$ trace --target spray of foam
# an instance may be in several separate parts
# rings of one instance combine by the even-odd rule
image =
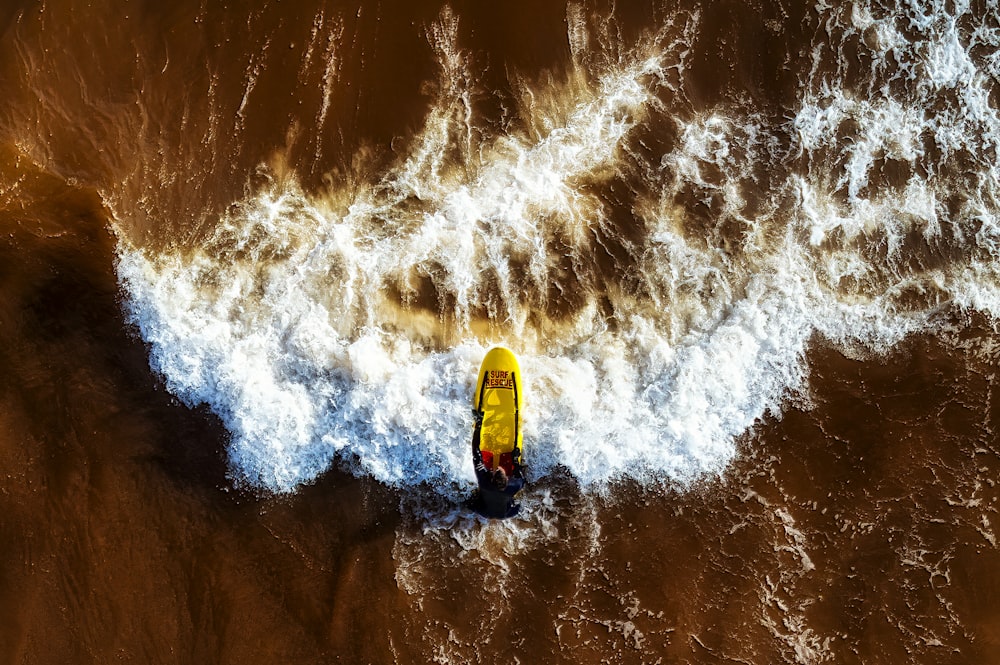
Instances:
[[[791,130],[807,169],[793,179],[820,286],[837,296],[849,324],[865,331],[859,338],[873,340],[880,334],[880,309],[894,316],[897,326],[919,327],[917,320],[951,305],[981,311],[994,318],[1000,313],[997,286],[997,186],[999,174],[996,157],[1000,146],[1000,117],[989,101],[998,78],[996,51],[1000,43],[1000,29],[990,15],[978,16],[968,4],[935,2],[919,7],[908,4],[881,9],[862,2],[849,11],[828,11],[824,30],[843,38],[814,48],[814,59],[849,63],[851,58],[836,48],[855,36],[870,48],[871,73],[848,88],[833,75],[812,73]],[[850,333],[824,324],[821,331],[844,342]]]
[[[843,25],[833,10],[829,23],[840,31],[873,30],[872,57],[897,52],[893,61],[919,79],[898,97],[878,90],[855,96],[814,69],[793,119],[776,127],[749,109],[723,109],[686,119],[670,116],[660,93],[683,97],[677,84],[698,17],[677,17],[632,54],[613,53],[598,63],[583,16],[570,11],[570,39],[578,70],[556,94],[523,86],[525,131],[485,140],[474,124],[469,56],[457,47],[458,22],[447,11],[429,33],[442,64],[440,95],[407,158],[376,183],[323,197],[307,195],[290,179],[278,179],[232,210],[204,245],[191,251],[153,255],[122,245],[118,267],[134,319],[152,349],[152,365],[188,404],[208,404],[233,432],[230,454],[235,476],[258,487],[285,492],[315,478],[339,459],[353,470],[399,486],[428,483],[446,494],[465,492],[474,481],[468,454],[469,408],[477,366],[491,342],[505,343],[518,353],[525,374],[525,452],[536,476],[565,465],[586,489],[619,477],[685,482],[725,467],[739,437],[805,387],[807,344],[818,334],[847,348],[879,350],[933,324],[935,313],[948,302],[997,315],[996,174],[984,163],[957,216],[942,204],[958,187],[945,163],[927,157],[928,131],[939,153],[996,140],[997,116],[985,103],[987,80],[964,49],[953,20],[930,21],[916,43],[862,12]],[[633,211],[645,237],[628,243],[630,259],[615,280],[596,279],[594,236],[616,230],[592,186],[619,176],[628,162],[656,195],[635,197]],[[672,122],[681,129],[673,149],[653,163],[629,142],[634,128]],[[556,324],[542,320],[568,269],[585,298]],[[902,184],[877,188],[886,159],[905,164],[910,174]],[[695,198],[719,214],[708,226],[677,202]],[[779,175],[763,188],[756,166],[762,163]],[[950,101],[938,114],[925,110],[928,95]],[[837,138],[849,121],[859,136],[845,144]]]

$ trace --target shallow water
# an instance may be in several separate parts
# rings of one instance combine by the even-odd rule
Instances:
[[[998,644],[994,371],[998,304],[998,9],[994,3],[700,4],[439,5],[385,6],[313,2],[136,6],[65,1],[15,4],[0,13],[0,278],[2,507],[1,650],[10,662],[289,662],[993,662]],[[468,451],[472,386],[483,352],[498,342],[516,351],[525,374],[525,450],[532,478],[518,519],[489,523],[461,506],[475,483]]]

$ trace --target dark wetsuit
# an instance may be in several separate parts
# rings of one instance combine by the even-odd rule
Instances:
[[[521,490],[524,484],[523,471],[519,461],[519,450],[515,449],[510,458],[510,469],[505,468],[508,478],[507,486],[501,490],[495,487],[492,476],[493,472],[487,468],[482,458],[482,453],[480,449],[480,428],[477,423],[472,442],[474,464],[484,511],[490,517],[506,517],[515,515],[520,506],[514,501],[514,495]]]

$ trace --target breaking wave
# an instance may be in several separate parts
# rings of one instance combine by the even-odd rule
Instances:
[[[118,268],[134,322],[151,348],[153,366],[185,404],[207,404],[231,431],[230,460],[235,478],[266,490],[291,491],[338,463],[393,486],[432,485],[447,495],[465,492],[475,481],[468,453],[473,382],[484,351],[497,342],[517,352],[525,375],[524,445],[532,474],[539,478],[565,466],[586,489],[626,476],[644,483],[685,482],[725,469],[740,439],[768,414],[778,417],[789,400],[808,400],[807,350],[820,340],[855,354],[880,353],[913,332],[932,330],[973,309],[994,319],[1000,310],[997,145],[1000,120],[990,100],[998,75],[998,30],[961,9],[924,14],[910,6],[883,11],[860,2],[851,9],[822,8],[811,58],[848,60],[837,48],[859,49],[871,64],[867,71],[812,72],[800,85],[796,108],[774,110],[734,101],[701,113],[690,111],[684,81],[687,53],[698,36],[699,16],[677,13],[628,51],[614,45],[610,30],[569,11],[572,64],[565,76],[547,83],[515,82],[521,103],[504,133],[478,122],[471,99],[480,94],[470,55],[461,49],[459,22],[446,11],[428,33],[440,61],[441,79],[424,127],[394,166],[373,179],[307,192],[290,171],[275,165],[267,182],[220,219],[208,240],[194,248],[152,252],[121,241]]]

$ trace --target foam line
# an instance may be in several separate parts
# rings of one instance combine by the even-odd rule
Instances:
[[[997,148],[1000,122],[988,102],[988,78],[969,54],[969,40],[943,8],[913,18],[918,37],[904,37],[863,7],[848,20],[831,8],[825,26],[834,31],[874,30],[872,90],[856,95],[816,68],[803,83],[800,102],[782,125],[738,105],[680,118],[659,100],[670,70],[681,69],[696,20],[679,21],[632,57],[585,58],[594,45],[577,15],[571,26],[575,66],[594,68],[555,90],[525,90],[524,126],[537,129],[475,142],[467,92],[474,81],[452,16],[430,32],[442,57],[442,93],[407,158],[377,181],[318,199],[287,178],[264,187],[234,208],[204,245],[183,253],[154,254],[122,245],[118,267],[133,319],[151,348],[151,363],[182,401],[211,406],[233,434],[229,459],[236,479],[273,491],[292,491],[337,463],[400,488],[425,484],[458,497],[475,482],[468,454],[472,386],[479,362],[491,343],[504,343],[518,352],[525,375],[524,435],[532,472],[543,476],[566,466],[586,490],[625,476],[646,483],[685,483],[726,468],[741,438],[769,413],[779,417],[785,402],[808,392],[807,350],[819,338],[861,354],[882,352],[911,333],[934,331],[942,311],[1000,313],[995,164],[975,146]],[[630,260],[612,269],[597,264],[594,230],[614,231],[606,206],[587,183],[605,183],[625,172],[645,178],[631,206],[644,236],[630,240]],[[679,138],[666,154],[643,158],[631,143],[636,127],[677,126]],[[566,270],[576,270],[581,305],[548,321],[549,285],[562,282]],[[948,157],[959,152],[979,167],[951,173]],[[682,201],[701,201],[715,216],[706,222]],[[888,78],[907,82],[903,94],[875,84]],[[894,181],[881,170],[888,160],[900,166]],[[783,176],[761,182],[759,164]],[[604,282],[590,276],[608,269],[622,271]]]

